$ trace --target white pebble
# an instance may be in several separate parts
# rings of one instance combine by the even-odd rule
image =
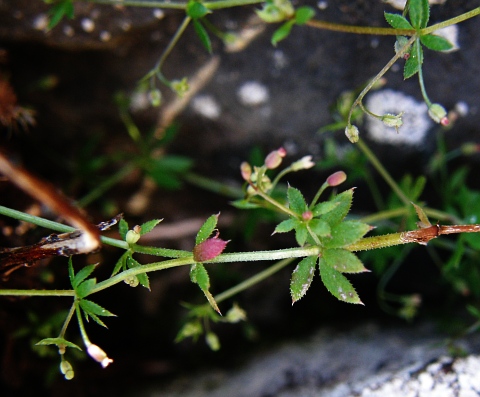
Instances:
[[[94,24],[93,20],[92,20],[88,18],[83,18],[81,21],[81,25],[83,30],[88,33],[92,32],[95,28],[95,24]]]
[[[248,81],[243,84],[237,91],[237,96],[241,103],[245,106],[252,106],[250,107],[261,105],[265,103],[269,100],[269,94],[268,90],[266,86],[258,82],[254,81]]]
[[[206,118],[214,120],[214,119],[218,119],[221,113],[221,109],[218,103],[212,96],[208,95],[200,95],[193,98],[191,105],[194,111]]]

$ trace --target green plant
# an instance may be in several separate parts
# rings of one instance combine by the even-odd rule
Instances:
[[[290,291],[293,304],[305,296],[318,269],[321,280],[330,293],[340,301],[357,304],[363,303],[346,275],[368,271],[357,253],[412,243],[425,244],[444,234],[463,233],[450,259],[440,265],[445,276],[460,292],[468,290],[480,297],[478,271],[473,264],[459,266],[461,258],[475,256],[479,246],[478,239],[470,234],[480,230],[470,211],[478,199],[478,193],[462,187],[466,172],[458,170],[451,179],[445,177],[445,160],[432,165],[432,169],[439,169],[441,177],[449,180],[445,203],[446,212],[411,203],[419,201],[426,181],[421,177],[406,177],[399,183],[393,179],[369,148],[359,137],[359,130],[352,122],[360,120],[363,113],[380,119],[388,126],[401,127],[401,115],[375,115],[361,103],[365,94],[377,85],[385,72],[401,57],[407,59],[403,75],[407,78],[418,75],[422,93],[433,119],[443,125],[447,124],[446,113],[442,107],[431,102],[426,93],[422,75],[423,46],[436,50],[449,49],[449,42],[431,34],[441,27],[457,23],[480,14],[480,8],[439,24],[428,27],[429,6],[427,0],[414,0],[407,2],[403,15],[385,14],[392,28],[352,27],[315,21],[313,9],[306,7],[295,8],[286,0],[266,1],[257,14],[266,22],[281,24],[272,37],[273,45],[286,38],[294,26],[306,26],[362,34],[386,34],[398,36],[396,56],[358,93],[347,93],[337,105],[338,119],[329,129],[345,128],[346,135],[359,151],[349,152],[345,166],[351,166],[351,175],[368,180],[379,212],[363,219],[356,219],[349,214],[353,201],[353,188],[323,199],[327,188],[340,186],[347,179],[344,171],[333,172],[310,200],[296,187],[281,185],[280,180],[290,173],[312,168],[314,164],[308,155],[278,171],[287,152],[281,148],[267,155],[259,166],[242,163],[241,172],[244,183],[243,197],[234,202],[235,207],[242,209],[263,209],[283,218],[275,227],[274,233],[294,233],[297,246],[278,250],[250,252],[224,253],[228,241],[222,240],[217,229],[218,214],[210,216],[197,233],[191,251],[144,246],[138,243],[141,236],[152,231],[161,220],[155,219],[131,228],[124,219],[119,221],[120,239],[104,238],[75,210],[39,181],[13,166],[3,155],[0,159],[0,172],[29,192],[45,192],[41,199],[72,223],[75,229],[0,206],[1,214],[52,229],[66,234],[51,236],[34,246],[1,251],[2,256],[11,266],[21,265],[27,255],[55,255],[70,256],[96,249],[101,242],[124,250],[108,278],[101,281],[92,276],[96,266],[90,264],[76,271],[71,257],[68,263],[71,288],[63,290],[25,290],[1,289],[0,295],[21,296],[66,296],[72,298],[72,304],[57,335],[40,341],[38,345],[57,345],[60,355],[60,370],[68,380],[74,376],[73,368],[65,356],[67,348],[81,349],[78,345],[66,339],[66,331],[73,318],[77,320],[84,346],[89,355],[104,367],[113,362],[103,350],[89,340],[84,321],[90,319],[105,327],[104,318],[114,314],[91,300],[92,295],[126,281],[129,286],[150,288],[148,273],[180,266],[190,266],[190,280],[198,286],[207,299],[207,304],[198,306],[188,305],[189,319],[177,336],[177,340],[204,335],[208,345],[214,350],[219,348],[219,341],[209,323],[223,321],[233,323],[246,319],[243,310],[235,304],[222,318],[219,304],[300,259],[292,272]],[[118,172],[97,185],[80,203],[82,207],[91,203],[135,168],[165,187],[178,187],[182,180],[194,181],[205,186],[209,184],[188,173],[191,163],[188,159],[171,156],[156,156],[156,151],[169,142],[171,129],[160,141],[154,133],[143,136],[130,118],[124,98],[118,97],[120,113],[135,148],[134,154],[118,153],[109,158],[97,158],[83,170],[88,174],[96,172],[107,163],[118,162],[126,163]],[[184,10],[187,15],[156,65],[143,79],[149,92],[152,105],[161,104],[161,93],[156,85],[158,81],[182,95],[189,89],[187,79],[169,80],[163,75],[162,66],[190,22],[207,51],[212,51],[209,30],[224,40],[232,40],[232,36],[216,31],[206,17],[216,9],[259,3],[253,0],[227,0],[223,2],[190,2],[186,3],[122,1],[123,5],[175,8]],[[212,295],[208,264],[266,260],[279,262],[218,295]],[[378,270],[386,275],[380,284],[379,293],[382,299],[401,302],[401,316],[412,318],[418,302],[416,295],[396,296],[386,293],[385,286],[393,271]],[[405,230],[365,237],[372,229],[370,223],[399,218],[404,218]],[[392,189],[392,196],[385,202],[380,198],[369,171],[362,167],[368,160]],[[50,29],[64,16],[72,17],[73,4],[72,0],[63,0],[53,5]],[[141,264],[135,257],[138,253],[164,258],[147,264]],[[460,223],[456,225],[431,224],[427,217]],[[20,184],[18,175],[29,179],[36,189]],[[374,264],[379,268],[396,255],[385,253],[383,264]],[[92,243],[89,250],[80,250],[85,239]],[[478,319],[478,310],[472,304],[469,311]],[[324,161],[323,166],[334,166],[331,158]],[[335,151],[334,143],[329,142],[326,149]],[[98,3],[117,4],[107,0]],[[390,268],[395,270],[399,260]]]

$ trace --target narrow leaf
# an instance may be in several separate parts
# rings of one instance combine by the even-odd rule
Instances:
[[[288,232],[292,230],[298,225],[298,221],[295,219],[290,218],[281,222],[281,223],[277,225],[274,231],[274,235],[276,233],[284,233]]]
[[[363,304],[355,290],[347,278],[327,264],[323,258],[320,258],[319,265],[320,270],[320,274],[322,281],[329,292],[338,299],[344,302],[356,304]]]
[[[309,222],[309,226],[313,233],[320,237],[324,237],[332,235],[331,234],[331,230],[330,226],[325,220],[321,219],[313,219]]]
[[[207,299],[211,306],[217,313],[221,315],[221,313],[217,304],[213,296],[208,290],[202,289]]]
[[[389,25],[396,29],[413,29],[412,25],[410,24],[406,18],[399,14],[390,13],[384,12],[384,16],[386,20]]]
[[[446,39],[440,36],[429,34],[430,35],[426,35],[420,36],[420,41],[421,41],[423,45],[432,50],[437,51],[447,51],[453,48],[453,44],[452,44]]]
[[[190,277],[192,282],[198,284],[200,288],[204,291],[208,291],[210,286],[209,277],[207,272],[203,264],[199,263],[196,263],[191,266],[190,273]]]
[[[96,279],[95,278],[91,278],[91,279],[86,280],[79,285],[75,290],[78,298],[83,298],[89,294],[91,290],[95,287],[96,283]]]
[[[188,2],[186,10],[187,15],[193,19],[197,19],[203,17],[211,12],[205,5],[197,1],[192,1]]]
[[[295,20],[289,20],[283,24],[276,30],[273,33],[271,41],[272,45],[276,46],[278,42],[285,39],[290,33],[293,26],[295,22]]]
[[[421,207],[412,202],[412,204],[414,207],[416,212],[419,219],[419,222],[417,223],[418,227],[423,228],[427,228],[431,226],[432,226],[427,216]]]
[[[308,231],[304,225],[301,225],[294,230],[296,231],[295,236],[296,240],[299,246],[303,246],[305,243],[307,239],[308,235]]]
[[[302,25],[306,23],[315,16],[315,10],[312,8],[308,6],[301,6],[296,9],[295,14],[295,23],[298,25]]]
[[[417,73],[421,66],[423,62],[423,52],[420,44],[418,38],[412,46],[409,52],[410,57],[406,60],[404,68],[404,79],[408,79]]]
[[[409,0],[409,16],[412,26],[417,29],[422,29],[426,27],[429,19],[429,4],[428,0]]]
[[[81,351],[82,349],[77,345],[62,338],[45,338],[36,343],[35,345],[49,345],[64,346],[73,348],[77,349]]]
[[[127,232],[128,232],[129,228],[128,224],[126,220],[122,218],[119,222],[118,226],[119,230],[119,233],[123,240],[125,240]]]
[[[142,224],[141,227],[140,235],[144,235],[144,234],[148,233],[154,229],[163,219],[153,219]]]
[[[209,217],[204,223],[199,230],[196,236],[195,245],[197,245],[208,239],[215,229],[217,225],[219,214],[217,214]]]
[[[333,198],[330,202],[335,204],[336,207],[324,215],[323,214],[322,219],[329,223],[331,227],[332,226],[342,221],[348,213],[352,204],[353,196],[353,188],[339,194]]]
[[[316,204],[312,210],[313,216],[315,217],[326,214],[327,213],[334,209],[339,204],[329,201],[325,201],[327,202],[323,202]]]
[[[339,272],[344,273],[359,273],[368,271],[358,257],[353,253],[347,250],[343,249],[326,249],[323,254],[323,258],[326,264]]]
[[[131,253],[127,251],[121,256],[115,265],[111,275],[112,276],[116,275],[120,270],[125,270],[126,268],[126,261],[128,256],[132,254]]]
[[[314,274],[317,261],[317,257],[313,256],[314,257],[307,257],[300,261],[296,268],[293,270],[290,286],[290,291],[292,299],[292,304],[301,299],[306,293],[310,286],[313,279]]]
[[[88,313],[84,311],[84,314],[87,321],[89,321],[89,318],[91,318],[98,324],[103,327],[108,329],[108,327],[106,325],[96,314],[92,313]]]
[[[135,276],[141,285],[146,288],[150,290],[150,287],[148,275],[146,273],[142,273]],[[141,267],[142,265],[132,257],[128,256],[126,260],[126,264],[128,268]]]
[[[212,46],[210,38],[207,31],[206,30],[199,20],[195,19],[193,21],[194,28],[196,33],[203,45],[209,53],[212,53]]]
[[[48,30],[52,29],[61,21],[64,16],[72,19],[74,15],[74,8],[72,0],[65,0],[52,6],[49,12],[50,16],[51,16],[48,25]]]
[[[72,283],[72,287],[75,289],[95,270],[96,264],[91,264],[93,265],[88,265],[81,269],[75,276]]]
[[[344,221],[335,225],[331,229],[331,239],[324,240],[324,244],[326,248],[340,248],[354,243],[363,237],[371,228],[369,225],[358,221]]]
[[[292,187],[288,187],[287,194],[290,209],[297,214],[300,215],[307,211],[308,208],[305,200],[301,192],[297,189]]]
[[[82,299],[78,302],[83,310],[90,315],[92,313],[99,316],[117,316],[96,303],[86,299]]]

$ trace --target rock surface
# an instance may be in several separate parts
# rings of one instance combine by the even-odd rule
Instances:
[[[480,337],[475,336],[453,342],[455,346],[471,354],[460,359],[450,356],[446,337],[434,331],[431,326],[422,326],[390,328],[370,324],[342,331],[332,329],[322,330],[307,340],[287,343],[269,352],[256,356],[242,368],[226,371],[218,370],[205,374],[178,380],[164,387],[152,387],[149,392],[141,393],[140,397],[270,397],[405,397],[409,396],[428,397],[472,397],[480,395],[480,355]]]

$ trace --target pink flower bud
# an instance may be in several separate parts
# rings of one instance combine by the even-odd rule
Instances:
[[[344,182],[346,182],[345,181],[347,177],[346,173],[342,171],[337,171],[329,176],[326,181],[328,184],[328,185],[332,187],[337,186]]]
[[[221,240],[223,239],[218,238],[219,232],[215,237],[207,239],[201,243],[196,245],[193,250],[193,257],[196,262],[202,262],[210,260],[216,257],[222,253],[226,246],[229,241]]]
[[[113,362],[113,360],[109,358],[108,357],[106,353],[98,346],[94,344],[90,344],[87,348],[88,353],[93,359],[101,364],[103,368],[106,368],[109,364]]]
[[[252,169],[249,163],[247,162],[242,162],[240,166],[240,169],[242,177],[245,181],[249,181],[251,177],[252,173]]]
[[[282,162],[282,158],[286,156],[286,151],[284,148],[280,148],[277,150],[273,151],[266,156],[265,161],[265,166],[269,169],[274,169],[278,167],[281,163]]]
[[[304,211],[306,212],[302,213],[302,219],[306,221],[308,221],[312,219],[313,218],[313,214],[312,211]]]

